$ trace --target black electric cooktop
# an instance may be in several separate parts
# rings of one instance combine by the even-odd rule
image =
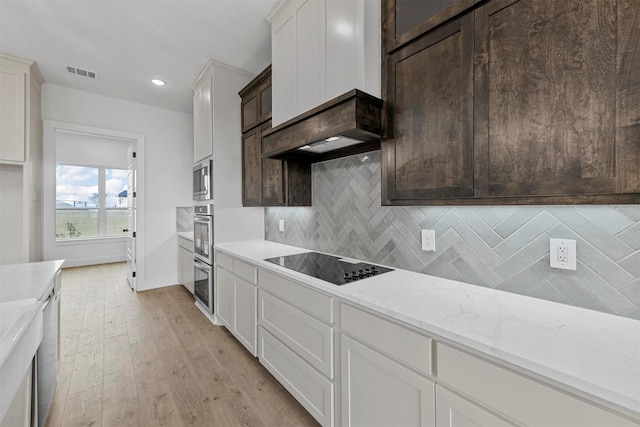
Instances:
[[[366,263],[356,262],[333,256],[315,252],[303,253],[266,259],[264,260],[283,267],[288,268],[331,283],[337,285],[342,285],[370,277],[393,271],[392,269]]]

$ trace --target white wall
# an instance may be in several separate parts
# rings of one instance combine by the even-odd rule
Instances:
[[[191,195],[191,175],[193,156],[193,120],[192,115],[108,97],[47,83],[43,86],[42,101],[42,119],[144,135],[145,140],[144,165],[145,172],[144,181],[145,192],[138,197],[144,197],[145,209],[144,216],[138,218],[139,229],[145,230],[139,238],[144,240],[144,253],[137,254],[144,269],[142,283],[138,282],[138,291],[177,283],[176,206],[193,205]],[[45,162],[54,163],[55,159],[45,158]],[[55,239],[55,236],[45,236],[45,239]]]

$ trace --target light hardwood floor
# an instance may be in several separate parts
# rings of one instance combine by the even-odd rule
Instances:
[[[194,306],[191,294],[181,285],[136,293],[130,290],[125,280],[126,268],[124,262],[95,266],[64,269],[62,275],[61,332],[61,361],[58,373],[57,386],[47,421],[47,427],[94,426],[294,426],[317,425],[315,421],[271,375],[223,328],[212,325]]]

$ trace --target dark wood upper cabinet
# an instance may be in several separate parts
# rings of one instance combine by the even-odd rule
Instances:
[[[637,45],[627,45],[630,36],[639,41],[639,27],[625,16],[624,1],[574,0],[555,1],[545,0],[495,0],[476,11],[475,130],[476,175],[475,192],[476,197],[528,197],[565,196],[587,201],[590,196],[640,192],[638,173],[640,165],[638,129],[640,125],[639,58]],[[624,133],[626,128],[635,124],[617,118],[619,113],[623,118],[635,113],[636,135]],[[624,102],[625,93],[634,85],[636,90],[632,105]],[[602,197],[603,202],[615,202],[615,198]],[[635,1],[635,15],[639,9],[640,2]],[[562,202],[560,198],[550,200]]]
[[[242,194],[243,206],[311,206],[311,165],[307,162],[286,161],[266,158],[263,156],[264,150],[263,132],[271,128],[271,68],[270,66],[238,93],[242,97],[241,108],[243,129],[242,140]]]
[[[463,13],[484,0],[383,0],[383,19],[382,24],[383,52],[390,52]]]
[[[464,0],[446,10],[463,9],[464,13],[434,27],[423,23],[418,28],[429,28],[402,45],[395,39],[386,40],[383,58],[383,83],[387,133],[382,145],[383,204],[597,204],[640,203],[640,81],[637,76],[640,65],[640,2],[636,0],[496,0],[470,3]],[[395,26],[395,1],[389,0],[383,8],[383,26]]]
[[[411,203],[415,200],[468,197],[473,197],[473,135],[473,21],[471,16],[466,16],[436,30],[395,52],[386,59],[386,84],[383,95],[387,100],[387,138],[392,137],[382,143],[383,171],[383,198],[386,205],[396,202]]]
[[[271,89],[271,66],[269,66],[264,70],[244,88],[238,93],[242,99],[241,107],[242,111],[242,133],[246,132],[258,125],[270,119],[272,110],[271,106],[272,102]]]

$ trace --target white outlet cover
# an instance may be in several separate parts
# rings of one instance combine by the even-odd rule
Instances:
[[[284,220],[282,219],[280,219],[278,225],[279,232],[284,232]]]
[[[433,230],[423,230],[425,229],[421,230],[421,242],[422,250],[425,251],[435,251],[435,231]]]
[[[569,239],[550,239],[550,266],[554,268],[572,270],[576,270],[577,262],[576,241]],[[560,254],[564,254],[566,261],[562,261]]]

